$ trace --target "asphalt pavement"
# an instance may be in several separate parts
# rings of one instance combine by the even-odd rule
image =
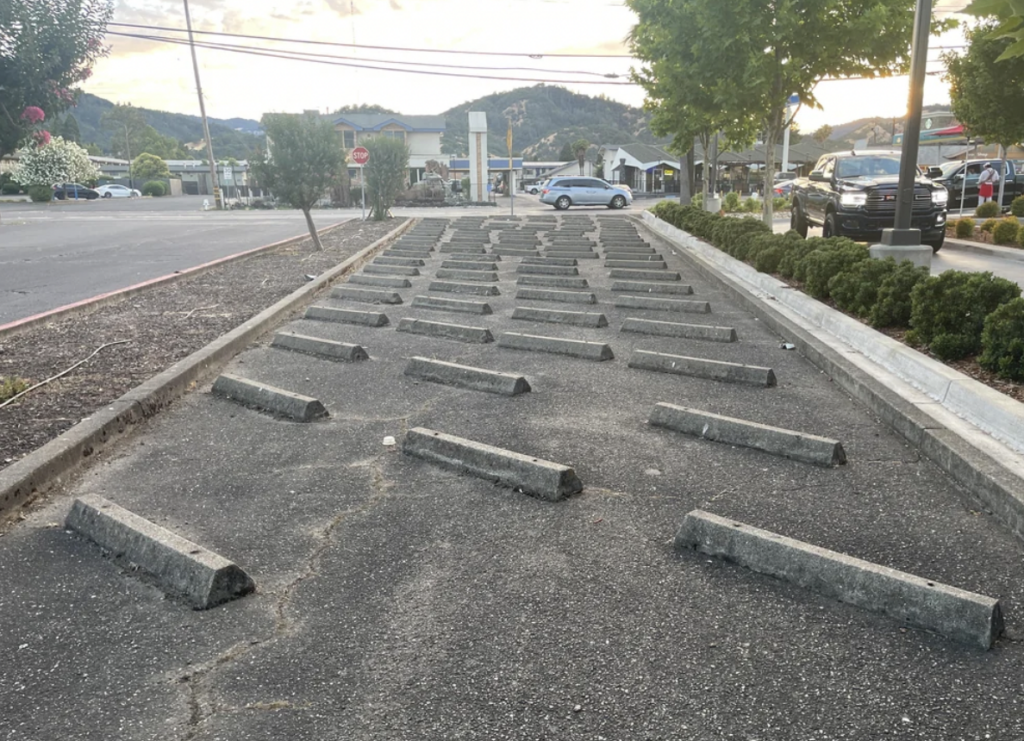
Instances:
[[[157,199],[119,199],[43,204],[9,203],[0,205],[0,325],[22,318],[294,236],[309,234],[300,211],[203,211],[201,196]],[[352,212],[324,212],[315,215],[318,228],[352,218]]]
[[[693,272],[659,240],[642,233],[694,291],[686,299],[710,302],[709,315],[620,307],[612,279],[603,259],[577,260],[596,304],[554,303],[517,298],[520,257],[498,260],[496,296],[448,294],[430,287],[447,254],[432,252],[394,306],[325,297],[322,306],[386,313],[389,325],[373,327],[298,319],[283,330],[363,346],[370,359],[343,364],[258,344],[235,359],[226,372],[321,399],[332,416],[310,424],[287,421],[196,390],[0,538],[0,737],[7,739],[474,739],[773,739],[1011,739],[1023,737],[1020,544],[935,466],[736,303]],[[985,653],[701,555],[674,552],[671,541],[685,513],[698,508],[1004,601],[1009,636]],[[258,583],[257,593],[204,612],[193,611],[60,526],[75,495],[99,494],[239,563]],[[411,427],[425,427],[574,467],[585,489],[566,501],[548,502],[402,454],[401,441]],[[648,414],[661,401],[840,439],[849,463],[828,469],[647,426]],[[603,362],[398,332],[405,318],[486,327],[497,340],[506,331],[607,343],[615,357]],[[773,368],[778,386],[762,387],[632,369],[627,360],[637,349]],[[411,355],[525,375],[533,390],[510,398],[418,380],[403,373]],[[621,333],[626,318],[733,327],[739,341],[728,343]],[[602,255],[613,246],[604,212],[573,212],[542,223],[532,216],[518,226],[541,227],[545,248],[559,232],[583,231]],[[588,328],[511,319],[515,307],[604,313],[609,326]],[[411,307],[415,295],[488,302],[493,313],[473,316]],[[474,233],[492,254],[502,225],[463,219],[452,221],[443,238]]]

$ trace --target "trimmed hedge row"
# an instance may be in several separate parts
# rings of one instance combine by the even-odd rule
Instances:
[[[759,270],[799,282],[807,293],[823,301],[831,299],[839,310],[867,320],[873,327],[908,329],[907,342],[924,346],[942,360],[954,360],[977,354],[979,364],[1005,378],[1024,382],[1024,299],[1020,298],[1021,290],[1014,282],[985,273],[946,272],[930,278],[926,268],[916,268],[910,261],[872,260],[866,246],[841,237],[803,239],[794,231],[776,235],[759,219],[726,217],[670,202],[663,202],[650,209],[655,216],[710,243]]]

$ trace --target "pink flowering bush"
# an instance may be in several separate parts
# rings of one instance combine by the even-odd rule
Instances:
[[[41,108],[34,106],[27,106],[21,114],[20,119],[27,121],[31,126],[41,122],[45,119],[45,114]]]

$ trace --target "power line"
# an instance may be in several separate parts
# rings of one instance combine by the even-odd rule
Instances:
[[[544,57],[573,58],[607,58],[630,59],[631,55],[619,54],[575,54],[551,53],[472,51],[401,47],[357,44],[348,44],[341,42],[330,42],[301,39],[206,31],[193,30],[194,34],[199,34],[256,40],[327,46],[335,46],[377,50],[428,53],[459,54],[486,56],[502,56],[525,57],[536,59]],[[111,22],[107,25],[153,31],[183,33],[183,29],[172,27]]]
[[[578,80],[485,75],[417,69],[403,69],[392,67],[341,61],[331,58],[316,58],[326,55],[302,56],[300,52],[284,51],[277,53],[252,47],[214,43],[195,42],[195,46],[208,49],[266,57],[347,67],[414,74],[490,80],[548,83],[603,85],[632,86],[633,82],[619,82],[612,80]],[[108,31],[109,35],[181,45],[188,45],[188,41],[183,39]],[[415,64],[407,62],[395,62],[389,61],[384,64]]]
[[[486,71],[523,71],[528,72],[595,76],[611,79],[628,77],[629,74],[605,73],[583,70],[571,70],[513,66],[493,66],[465,65],[411,61],[372,59],[361,57],[297,51],[286,49],[270,49],[255,46],[230,44],[219,42],[207,42],[223,50],[236,50],[275,51],[292,55],[298,58],[320,58],[362,62],[369,62],[413,66]],[[149,35],[135,35],[112,32],[112,34],[157,41],[178,42],[183,40],[172,37]]]

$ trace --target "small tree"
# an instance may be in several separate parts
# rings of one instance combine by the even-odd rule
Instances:
[[[946,80],[950,83],[950,95],[953,111],[957,118],[972,135],[982,137],[988,142],[1000,144],[1003,152],[1001,172],[1005,172],[1005,152],[1007,147],[1024,140],[1024,57],[1016,57],[997,62],[1012,43],[1011,39],[997,36],[995,23],[990,22],[966,31],[968,46],[964,54],[951,52],[942,56],[947,66]],[[1006,177],[1000,177],[998,202],[1001,207]]]
[[[410,153],[408,147],[402,140],[388,137],[376,136],[360,142],[369,152],[370,158],[363,171],[366,182],[366,195],[372,207],[372,218],[379,221],[385,219],[396,198],[405,188]]]
[[[36,147],[29,147],[20,151],[18,164],[12,172],[13,180],[24,186],[51,186],[57,183],[70,182],[87,182],[98,179],[99,171],[89,158],[85,149],[60,137],[53,137],[47,145]]]
[[[559,160],[565,162],[571,161],[574,157],[572,146],[571,142],[565,142],[560,150],[559,156]]]
[[[80,144],[80,129],[79,124],[75,116],[69,113],[62,122],[58,134],[66,141]]]
[[[253,162],[253,169],[261,185],[303,212],[316,251],[323,249],[310,211],[340,179],[342,170],[346,167],[344,150],[338,146],[337,136],[331,123],[314,112],[299,115],[285,114],[266,114],[260,119],[268,140],[268,153],[258,153]]]
[[[584,175],[584,164],[587,151],[590,147],[590,143],[588,140],[581,138],[572,143],[572,149],[580,169],[580,175]]]
[[[142,153],[132,162],[132,177],[147,181],[171,177],[170,173],[167,165],[165,161],[156,155],[148,153]]]
[[[812,135],[812,137],[817,143],[822,144],[829,139],[833,131],[833,126],[826,124],[824,124],[817,129]]]

